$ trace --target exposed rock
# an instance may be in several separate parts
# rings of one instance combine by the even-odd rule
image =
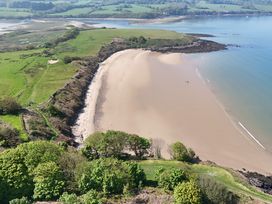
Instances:
[[[247,180],[249,184],[254,186],[258,188],[264,192],[272,195],[272,176],[265,176],[256,172],[244,172],[240,171],[240,172]]]

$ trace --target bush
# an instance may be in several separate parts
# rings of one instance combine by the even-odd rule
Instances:
[[[175,203],[180,204],[200,204],[202,199],[201,192],[200,188],[192,181],[190,181],[188,182],[180,183],[174,190],[174,195]]]
[[[174,168],[170,169],[166,169],[162,168],[156,172],[156,179],[158,183],[159,187],[160,187],[166,190],[174,190],[175,187],[179,184],[183,182],[188,180],[186,174],[183,170]]]
[[[15,149],[11,149],[4,152],[0,154],[0,177],[6,185],[6,201],[25,196],[30,198],[33,194],[34,188],[34,173],[37,166],[42,163],[53,162],[57,162],[62,154],[62,150],[56,145],[52,143],[44,141],[40,141],[36,142],[31,142],[19,145]]]
[[[115,159],[111,159],[107,158],[108,159],[101,159],[90,162],[88,162],[81,166],[77,170],[77,180],[79,188],[82,192],[87,192],[90,190],[95,190],[99,192],[102,192],[108,195],[115,194],[122,194],[127,187],[130,190],[137,189],[139,185],[145,181],[145,175],[142,169],[137,165],[139,164],[133,163],[123,162]]]
[[[63,204],[77,204],[79,203],[77,195],[73,193],[74,194],[70,194],[66,192],[64,192],[59,199],[59,201]]]
[[[43,163],[38,165],[35,169],[33,173],[34,173],[34,178],[33,180],[35,184],[34,193],[33,198],[37,200],[51,200],[59,198],[59,196],[63,193],[65,184],[64,177],[60,169],[55,162],[48,162],[47,163]]]
[[[189,162],[192,162],[196,160],[195,154],[193,150],[192,149],[188,149],[180,142],[176,142],[170,146],[170,153],[173,160]]]
[[[238,203],[239,199],[239,197],[230,191],[223,185],[217,182],[212,178],[207,176],[202,176],[198,178],[198,184],[200,187],[202,191],[205,196],[206,203],[215,204],[234,204]]]
[[[90,191],[80,197],[80,202],[83,204],[102,204],[102,201],[100,196],[97,191],[93,190]]]
[[[21,141],[19,137],[19,132],[18,130],[13,128],[6,124],[0,122],[0,146],[7,148],[17,146]]]
[[[20,198],[22,199],[17,199],[19,198],[11,200],[9,203],[10,204],[31,204],[31,202],[25,197]]]
[[[8,97],[0,99],[0,114],[18,114],[22,108],[20,104],[17,101],[17,100],[11,97]]]

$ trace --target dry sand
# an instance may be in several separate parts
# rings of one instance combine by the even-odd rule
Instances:
[[[82,134],[84,138],[96,130],[120,130],[151,138],[161,142],[163,156],[168,159],[168,145],[177,141],[181,141],[189,147],[193,148],[202,160],[209,160],[215,162],[220,165],[237,169],[247,168],[247,170],[256,171],[267,174],[272,172],[272,156],[267,152],[242,128],[231,120],[217,100],[215,96],[209,88],[201,78],[193,62],[184,54],[162,54],[139,50],[127,50],[115,54],[104,62],[100,69],[94,84],[92,84],[92,89],[96,89],[95,95],[96,97],[89,95],[86,100],[87,105],[83,112],[79,117],[78,126],[75,127],[75,132]]]

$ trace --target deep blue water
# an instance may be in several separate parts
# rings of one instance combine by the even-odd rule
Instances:
[[[95,21],[98,23],[113,27],[136,28],[149,28],[173,30],[178,32],[199,33],[204,33],[217,36],[209,39],[222,43],[239,45],[241,47],[231,47],[226,51],[221,51],[212,53],[198,54],[193,54],[192,58],[196,59],[201,73],[204,78],[209,81],[213,90],[235,121],[236,122],[240,121],[268,150],[272,151],[272,17],[267,16],[265,17],[211,17],[187,20],[179,22],[163,24],[146,24],[142,25],[138,24],[131,24],[127,21]]]

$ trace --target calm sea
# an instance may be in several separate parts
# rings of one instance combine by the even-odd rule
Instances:
[[[228,50],[211,53],[201,54],[193,54],[192,58],[196,59],[200,71],[202,75],[210,84],[213,90],[221,102],[237,124],[241,123],[248,131],[264,145],[266,149],[272,151],[272,17],[267,16],[265,17],[211,17],[188,20],[173,23],[161,24],[147,24],[143,25],[139,24],[130,24],[126,21],[95,21],[98,23],[108,26],[114,27],[137,28],[149,28],[173,30],[178,32],[197,33],[202,33],[215,35],[215,37],[210,39],[221,43],[238,45],[240,47],[230,46]]]

